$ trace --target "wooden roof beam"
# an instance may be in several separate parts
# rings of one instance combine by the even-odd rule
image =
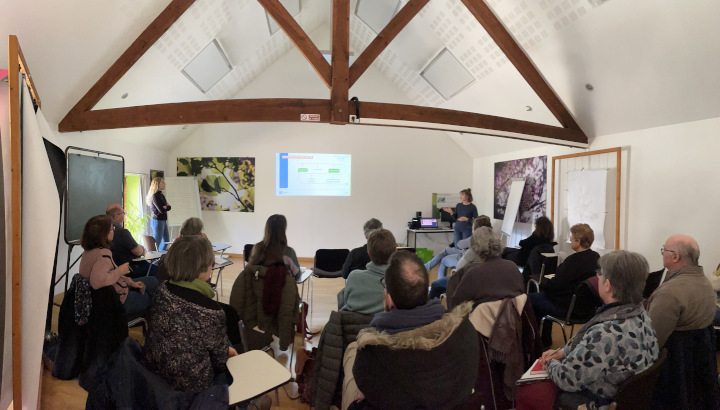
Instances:
[[[346,124],[349,120],[348,106],[349,90],[349,8],[350,10],[349,0],[333,0],[332,33],[332,75],[331,98],[332,109],[331,114],[331,123],[336,124]]]
[[[60,123],[67,121],[69,117],[77,113],[91,110],[100,100],[122,77],[180,17],[196,0],[173,0],[128,48],[119,58],[78,102]]]
[[[536,136],[575,143],[587,144],[587,138],[581,131],[537,123],[483,114],[438,108],[409,105],[369,102],[363,101],[360,106],[360,114],[363,119],[374,119],[404,121],[431,124],[440,124],[452,126],[476,128]],[[354,109],[355,103],[349,102],[349,109]]]
[[[585,138],[587,144],[587,138],[575,120],[559,98],[545,80],[529,58],[501,22],[483,0],[461,0],[511,62],[563,127],[579,131]]]
[[[66,132],[153,126],[163,126],[193,124],[242,122],[304,122],[301,118],[301,114],[314,114],[319,115],[318,123],[332,123],[331,111],[334,106],[332,100],[316,99],[278,99],[254,99],[209,101],[174,103],[88,111],[79,113],[59,127],[59,132]],[[462,111],[409,105],[371,102],[363,101],[361,105],[361,118],[366,119],[405,121],[417,123],[419,128],[434,129],[429,125],[425,128],[421,124],[435,124],[464,127],[522,134],[582,144],[588,143],[585,137],[580,131],[542,124]],[[348,113],[355,109],[355,102],[345,100],[343,113]]]
[[[388,45],[430,0],[410,0],[392,19],[386,26],[372,41],[355,61],[350,68],[350,81],[349,86],[352,87],[359,78],[375,60],[385,49]]]
[[[281,3],[277,0],[257,0],[260,3],[306,59],[323,81],[329,89],[331,87],[331,67],[313,42]]]
[[[280,99],[253,99],[204,101],[162,104],[87,111],[78,113],[59,126],[59,132],[66,132],[156,126],[214,123],[243,122],[301,122],[301,114],[319,114],[321,119],[317,122],[330,123],[330,100],[318,99]]]

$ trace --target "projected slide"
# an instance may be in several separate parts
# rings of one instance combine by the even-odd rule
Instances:
[[[351,196],[351,155],[347,154],[288,153],[276,153],[276,185],[275,190],[277,196]]]

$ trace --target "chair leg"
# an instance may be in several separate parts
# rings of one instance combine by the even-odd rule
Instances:
[[[565,329],[565,327],[564,323],[560,322],[561,323],[557,323],[561,326],[562,334],[563,332],[564,343],[567,344],[567,337]]]

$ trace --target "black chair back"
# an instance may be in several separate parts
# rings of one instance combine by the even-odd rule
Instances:
[[[663,268],[658,271],[653,272],[649,273],[648,278],[647,276],[645,287],[643,291],[643,298],[647,299],[659,286],[664,272],[666,268]]]
[[[574,323],[584,323],[591,319],[595,314],[597,309],[602,305],[602,301],[597,290],[598,279],[596,275],[580,283],[577,287],[573,296],[574,302],[574,307],[572,302],[568,314],[570,318],[569,322]]]
[[[528,259],[527,264],[523,271],[523,275],[526,277],[529,277],[533,275],[539,276],[544,259],[544,257],[540,254],[545,253],[554,253],[554,248],[553,244],[541,244],[534,247],[530,252]],[[546,271],[545,274],[549,274]]]
[[[667,349],[662,349],[656,361],[651,367],[640,373],[634,375],[624,381],[621,385],[613,401],[616,403],[616,408],[620,410],[624,409],[645,410],[651,409],[651,403],[654,390],[667,356]]]
[[[317,249],[314,260],[313,274],[318,277],[324,277],[329,278],[342,277],[342,267],[349,253],[349,249]]]
[[[251,255],[254,244],[245,244],[243,250],[243,257],[244,265],[242,266],[247,266],[249,262],[250,255]]]

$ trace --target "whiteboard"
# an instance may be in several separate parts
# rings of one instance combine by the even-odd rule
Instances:
[[[501,232],[509,236],[511,235],[517,215],[523,191],[525,186],[526,180],[525,178],[513,178],[507,203],[505,210],[504,218]]]
[[[167,201],[171,206],[171,210],[167,213],[168,219],[168,226],[181,226],[185,220],[191,217],[196,217],[202,219],[200,204],[198,184],[195,177],[164,177],[166,188],[163,192]]]

